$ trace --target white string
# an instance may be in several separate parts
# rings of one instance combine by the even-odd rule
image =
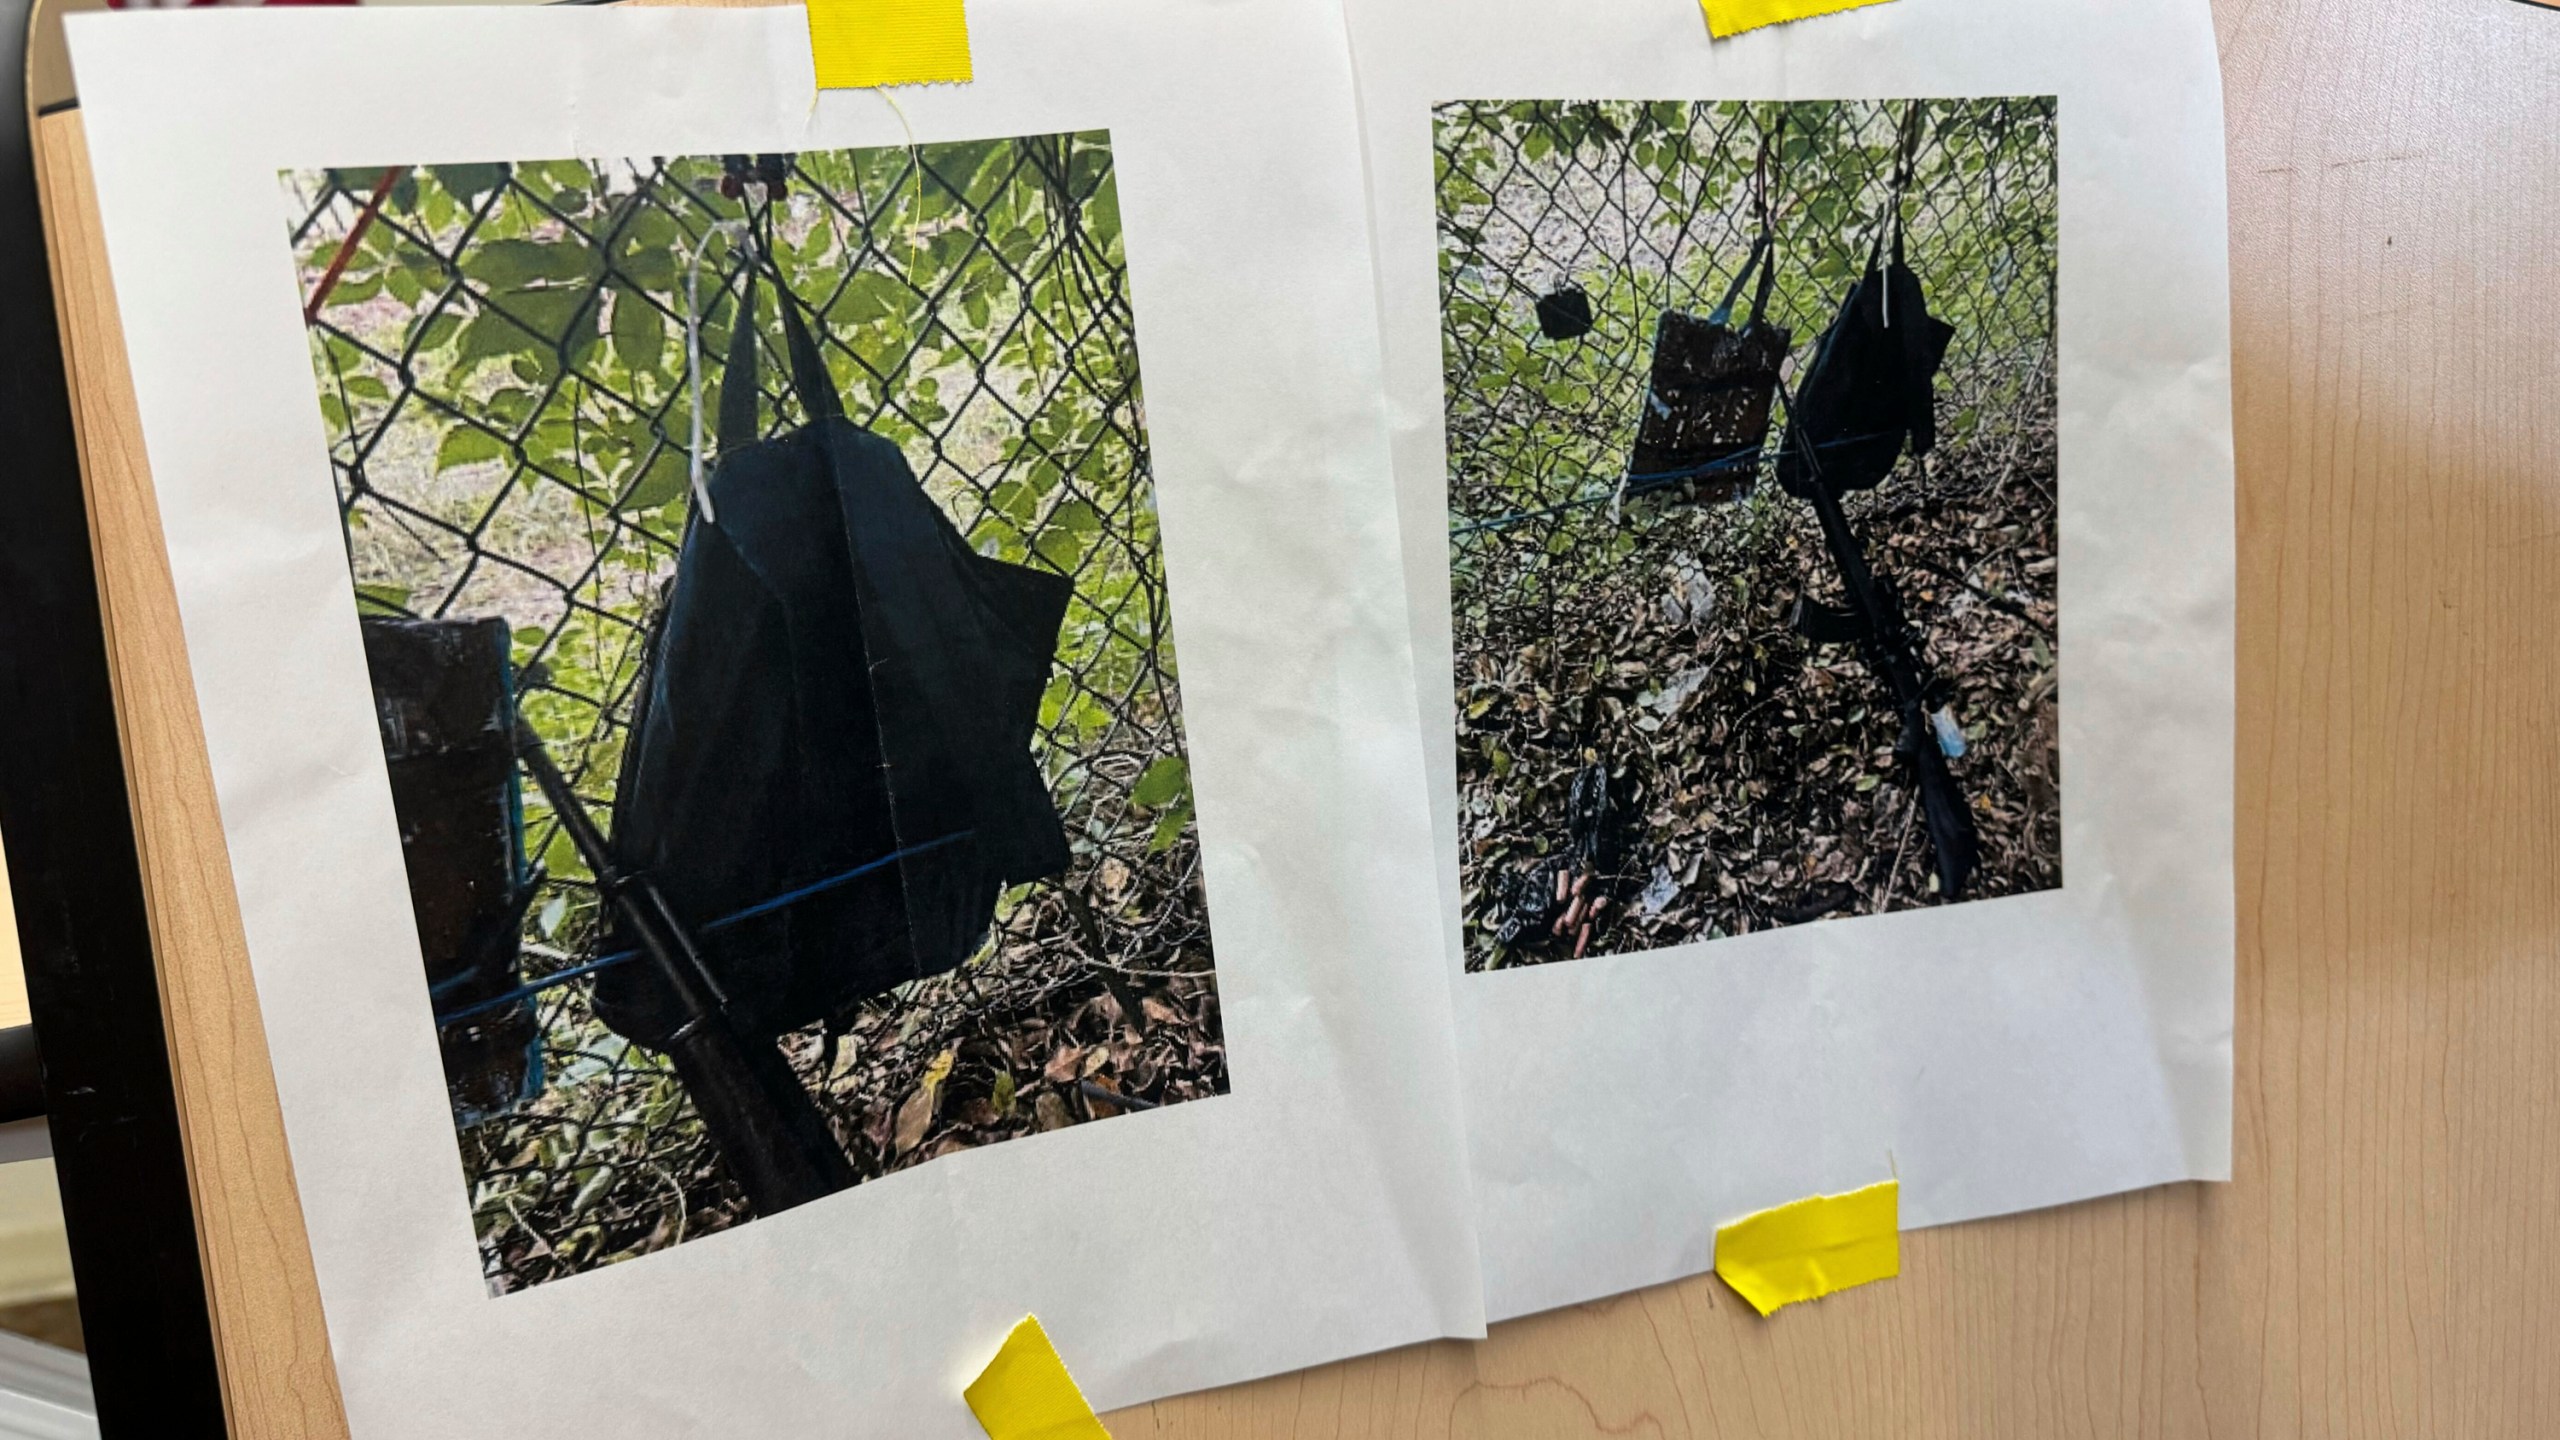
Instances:
[[[905,133],[910,169],[915,178],[914,192],[915,198],[907,226],[908,264],[910,271],[916,265],[921,246],[920,228],[923,199],[923,170],[920,150],[911,125],[903,110],[884,87],[873,91],[889,109]]]
[[[710,226],[692,247],[688,259],[686,290],[686,334],[690,421],[689,459],[690,483],[696,509],[706,523],[717,523],[716,511],[707,489],[704,459],[698,282],[703,255],[714,235],[743,235],[744,221],[719,221]],[[734,323],[753,324],[751,316],[741,316]]]

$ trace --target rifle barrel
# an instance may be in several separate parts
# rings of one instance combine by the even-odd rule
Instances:
[[[777,1048],[742,1036],[731,1022],[728,998],[658,886],[622,867],[575,792],[530,727],[519,719],[514,736],[517,753],[593,874],[599,890],[670,986],[684,1018],[663,1044],[719,1152],[758,1215],[775,1213],[857,1184],[859,1178],[831,1130]]]
[[[1859,646],[1871,669],[1884,679],[1902,722],[1901,746],[1912,766],[1930,834],[1942,897],[1958,899],[1978,855],[1978,841],[1969,810],[1926,717],[1929,682],[1896,599],[1878,580],[1836,494],[1822,473],[1818,447],[1796,422],[1795,396],[1781,381],[1789,416],[1787,435],[1803,453],[1809,475],[1808,494],[1860,625]]]

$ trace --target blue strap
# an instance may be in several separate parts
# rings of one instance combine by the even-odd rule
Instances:
[[[785,908],[837,888],[894,863],[974,837],[974,830],[964,830],[897,851],[728,914],[701,927],[701,933],[708,935]],[[640,957],[643,952],[635,948],[622,950],[520,986],[502,994],[435,1016],[439,1028],[454,1025],[488,1012],[513,1005],[549,989]]]

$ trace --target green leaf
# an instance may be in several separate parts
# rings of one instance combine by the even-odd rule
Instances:
[[[402,616],[408,614],[408,602],[413,592],[406,587],[372,582],[356,582],[354,588],[360,614]]]
[[[1160,809],[1187,793],[1188,783],[1187,763],[1182,756],[1169,755],[1158,758],[1148,766],[1130,792],[1131,802],[1150,811]]]
[[[327,307],[335,307],[353,304],[374,298],[383,288],[382,276],[378,272],[340,279],[330,292],[326,300]]]
[[[438,448],[436,467],[439,473],[461,466],[497,459],[505,453],[506,446],[497,435],[469,423],[457,425],[446,433]]]
[[[1060,506],[1050,516],[1049,524],[1069,531],[1080,536],[1089,537],[1099,532],[1101,525],[1100,519],[1090,504],[1082,500],[1074,500]]]
[[[504,162],[427,166],[428,174],[439,182],[447,192],[466,205],[474,204],[479,197],[505,183],[510,167]]]
[[[988,500],[991,508],[1019,522],[1030,522],[1037,495],[1025,481],[1018,479],[1009,479],[1000,482],[990,490]]]
[[[690,464],[686,455],[671,445],[660,447],[648,462],[646,471],[623,495],[615,508],[626,511],[654,509],[683,495],[690,487]]]
[[[1051,526],[1042,531],[1033,543],[1033,551],[1063,574],[1072,574],[1083,557],[1086,546],[1086,536],[1072,529],[1060,526]]]
[[[866,270],[852,277],[827,309],[827,319],[847,327],[874,323],[889,317],[906,315],[917,302],[913,292],[891,275],[875,270]]]
[[[518,290],[497,298],[524,325],[548,341],[565,341],[571,339],[573,326],[585,337],[593,336],[596,316],[591,291],[582,287],[551,287]]]
[[[500,428],[518,431],[533,415],[540,399],[532,391],[518,387],[506,387],[493,392],[486,403],[487,416]]]
[[[421,353],[433,352],[450,343],[463,322],[454,309],[447,307],[429,319],[419,333],[416,348]]]
[[[1161,853],[1179,840],[1192,817],[1192,805],[1186,800],[1179,805],[1163,814],[1154,829],[1148,845],[1148,854]]]
[[[582,185],[592,180],[592,171],[584,163],[573,160],[547,160],[518,163],[515,170],[515,177],[519,184],[534,194],[545,199],[554,199],[565,189]]]
[[[664,317],[655,305],[639,294],[624,288],[615,294],[610,318],[612,347],[617,358],[635,373],[655,370],[663,359],[666,337]]]
[[[462,326],[457,345],[457,358],[466,368],[486,359],[527,351],[547,351],[548,343],[545,338],[491,309],[474,316]]]
[[[678,285],[680,259],[691,243],[673,217],[646,194],[636,194],[619,203],[630,218],[613,235],[610,247],[612,268],[617,278],[650,291],[671,294]]]
[[[492,290],[520,290],[538,281],[563,282],[587,279],[602,273],[594,254],[583,242],[567,238],[554,240],[501,239],[484,242],[464,255],[461,269],[473,280]]]
[[[523,440],[528,456],[539,463],[565,462],[579,444],[579,431],[567,414],[553,414],[539,421]]]

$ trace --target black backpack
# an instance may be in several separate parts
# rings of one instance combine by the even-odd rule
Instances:
[[[1792,399],[1788,430],[1779,456],[1778,479],[1789,494],[1809,499],[1816,474],[1835,496],[1876,486],[1889,474],[1906,444],[1916,457],[1935,446],[1934,382],[1953,334],[1953,327],[1928,313],[1920,280],[1904,261],[1898,233],[1887,266],[1871,251],[1867,271],[1844,298],[1840,311],[1822,336]]]
[[[613,806],[611,842],[619,862],[651,879],[694,939],[740,1034],[769,1037],[833,1016],[866,997],[957,965],[982,945],[1002,887],[1059,873],[1069,861],[1062,825],[1030,747],[1071,587],[1064,577],[978,555],[922,488],[897,445],[847,420],[818,350],[787,288],[779,296],[793,385],[808,422],[779,438],[758,440],[757,284],[751,273],[739,308],[720,395],[718,460],[684,535],[675,577],[654,631]],[[593,995],[598,1016],[623,1036],[657,1047],[687,1018],[652,965],[631,962],[598,971]],[[603,938],[608,953],[637,943],[617,927]]]

